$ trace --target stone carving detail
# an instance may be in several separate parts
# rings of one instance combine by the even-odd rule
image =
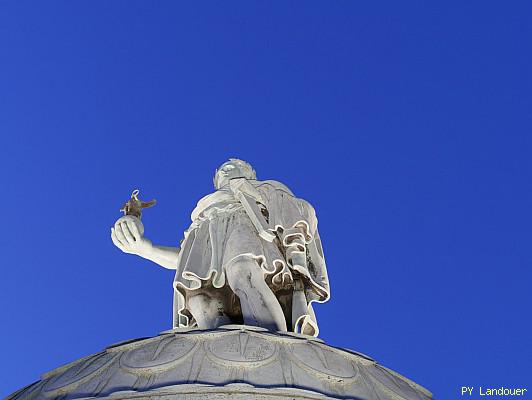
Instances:
[[[308,336],[293,334],[273,334],[262,328],[241,326],[225,326],[214,330],[172,330],[150,339],[143,339],[113,346],[100,353],[77,361],[44,375],[42,380],[10,396],[7,400],[51,399],[60,398],[64,400],[87,398],[129,399],[140,393],[146,398],[166,398],[158,395],[181,397],[180,393],[208,393],[213,387],[235,396],[239,393],[256,393],[258,398],[279,398],[279,393],[285,393],[287,399],[296,395],[301,399],[336,398],[353,398],[382,400],[431,399],[430,392],[396,373],[381,366],[368,357],[328,346],[319,340]],[[128,395],[122,395],[124,388],[128,388]]]
[[[198,344],[189,338],[178,338],[170,336],[162,340],[154,341],[145,346],[139,347],[128,351],[122,354],[120,358],[120,366],[129,372],[137,374],[156,373],[160,373],[175,367],[180,363],[184,362],[195,350]]]
[[[81,385],[97,378],[115,361],[117,355],[106,353],[100,353],[82,361],[76,363],[76,365],[59,374],[53,376],[45,384],[42,391],[52,397],[65,392],[74,391]]]
[[[225,365],[252,367],[256,367],[272,360],[276,354],[277,350],[276,344],[244,331],[237,335],[233,334],[226,336],[219,340],[206,342],[208,349],[208,355],[215,361]]]
[[[315,343],[298,343],[288,346],[291,356],[296,363],[313,373],[324,376],[332,376],[344,379],[351,379],[356,377],[358,369],[355,363],[344,356],[331,349],[328,349]]]

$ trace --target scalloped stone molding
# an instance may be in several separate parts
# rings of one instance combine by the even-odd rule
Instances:
[[[318,338],[290,333],[274,333],[261,328],[236,325],[230,325],[215,330],[177,329],[166,331],[153,338],[133,340],[110,346],[102,352],[83,358],[44,374],[41,380],[9,396],[8,400],[54,399],[64,400],[75,399],[228,399],[308,399],[425,400],[433,398],[431,393],[419,385],[380,365],[368,356],[355,352],[330,346]]]

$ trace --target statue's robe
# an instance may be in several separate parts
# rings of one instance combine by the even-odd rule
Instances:
[[[289,330],[314,336],[318,335],[318,328],[312,306],[312,302],[325,302],[330,296],[326,267],[320,239],[317,228],[317,219],[313,207],[306,201],[295,197],[287,187],[276,181],[246,180],[245,184],[264,210],[269,231],[275,234],[277,238],[271,242],[260,237],[245,209],[235,196],[229,185],[201,199],[191,215],[192,223],[190,227],[185,233],[181,245],[174,282],[174,327],[194,326],[195,322],[187,307],[186,300],[191,291],[220,289],[232,294],[226,282],[225,267],[234,258],[243,255],[247,255],[255,259],[263,272],[265,280],[270,288],[276,295],[283,309]],[[306,261],[295,264],[288,259],[286,251],[290,238],[287,232],[299,232],[306,251]]]

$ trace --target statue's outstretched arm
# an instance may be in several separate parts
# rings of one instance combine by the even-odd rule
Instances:
[[[179,252],[179,248],[175,247],[159,246],[153,244],[151,251],[147,254],[141,256],[165,268],[175,270],[177,267],[177,260]]]
[[[176,269],[179,248],[154,245],[151,241],[143,236],[144,229],[139,219],[129,215],[127,215],[117,220],[113,228],[111,228],[111,238],[116,247],[128,254],[134,254],[149,260],[167,269]]]

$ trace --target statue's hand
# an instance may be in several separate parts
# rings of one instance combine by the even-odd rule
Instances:
[[[125,253],[138,255],[142,257],[148,256],[153,249],[153,245],[151,241],[143,237],[144,228],[141,222],[137,217],[130,215],[126,215],[117,220],[113,228],[111,228],[111,238],[116,247],[117,247]]]

